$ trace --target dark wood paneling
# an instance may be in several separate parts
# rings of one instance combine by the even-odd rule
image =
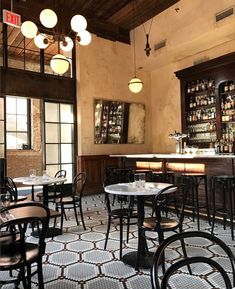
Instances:
[[[12,95],[28,97],[33,98],[38,98],[46,100],[50,100],[70,102],[76,102],[76,94],[74,93],[76,90],[76,82],[73,78],[59,77],[51,75],[38,73],[16,69],[6,68],[1,67],[0,74],[0,79],[1,83],[0,92],[1,95]]]
[[[109,166],[112,166],[117,167],[118,165],[118,158],[111,158],[107,155],[99,155],[95,156],[78,156],[77,159],[77,164],[78,172],[82,172],[83,171],[87,173],[88,182],[85,188],[85,193],[88,194],[98,193],[103,192],[103,187],[102,185],[104,180],[105,174],[105,168]]]

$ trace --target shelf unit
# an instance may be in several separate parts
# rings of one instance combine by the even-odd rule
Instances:
[[[203,148],[213,147],[219,143],[221,148],[226,150],[221,151],[227,153],[228,147],[231,154],[231,145],[233,146],[232,151],[234,153],[235,127],[235,53],[231,53],[193,66],[179,71],[175,72],[176,76],[180,79],[181,93],[181,100],[182,132],[190,135],[186,141],[187,145],[193,145]]]

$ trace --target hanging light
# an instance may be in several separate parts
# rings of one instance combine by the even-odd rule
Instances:
[[[61,75],[65,73],[69,68],[69,61],[65,56],[61,54],[56,54],[58,55],[53,56],[50,62],[51,69],[56,73]]]
[[[38,29],[36,25],[31,21],[26,21],[22,23],[21,27],[21,31],[23,35],[27,38],[31,39],[35,37],[37,34]]]
[[[138,93],[142,90],[143,86],[143,82],[139,79],[137,77],[133,77],[135,78],[131,79],[129,83],[128,82],[129,90],[134,93]]]
[[[84,16],[80,15],[76,15],[72,17],[71,22],[71,27],[74,32],[78,32],[77,33],[82,31],[86,29],[87,27],[87,21]]]
[[[142,90],[143,86],[143,82],[138,78],[136,76],[136,59],[135,42],[135,29],[134,27],[133,34],[133,40],[134,56],[134,73],[135,75],[133,79],[132,78],[128,84],[129,90],[134,93],[138,93]],[[135,28],[134,21],[134,1],[133,4],[133,25]]]
[[[83,30],[85,31],[82,31],[77,34],[79,42],[79,44],[83,46],[88,46],[86,45],[90,44],[91,40],[91,36],[90,32],[87,31],[87,30]]]
[[[44,34],[41,33],[39,34],[34,38],[34,42],[37,47],[41,49],[44,49],[48,47],[49,43],[47,36]]]
[[[56,13],[53,10],[49,9],[45,9],[43,10],[42,10],[39,17],[41,24],[47,28],[51,28],[55,27],[56,23],[57,25],[57,19],[58,21]]]
[[[71,51],[74,45],[73,40],[69,37],[66,36],[63,41],[60,41],[60,49],[61,49],[66,52]]]

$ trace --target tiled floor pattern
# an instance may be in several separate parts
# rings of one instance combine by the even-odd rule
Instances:
[[[119,253],[119,229],[117,224],[111,227],[110,238],[108,242],[107,251],[103,250],[106,229],[107,215],[105,208],[104,199],[103,195],[92,196],[84,197],[83,201],[84,215],[87,228],[85,232],[82,226],[77,226],[72,211],[67,214],[69,218],[64,224],[64,231],[62,235],[47,240],[47,246],[43,269],[44,275],[45,289],[128,289],[151,288],[149,270],[141,270],[138,272],[134,269],[124,264],[118,259]],[[179,272],[180,275],[171,278],[171,289],[181,289],[224,288],[224,284],[219,275],[208,266],[199,264],[193,267],[194,275],[189,275],[186,268]],[[199,256],[197,255],[212,257],[220,263],[231,274],[231,269],[228,260],[223,252],[216,246],[202,239],[187,239],[187,249],[190,256]],[[225,231],[219,223],[215,229],[216,235],[232,248],[235,254],[235,243],[231,240],[229,228]],[[183,255],[179,244],[175,242],[167,252],[166,257],[169,264]],[[137,227],[132,224],[129,243],[125,244],[124,253],[137,249]],[[193,223],[187,216],[184,223],[184,230],[196,230],[196,223]],[[202,220],[201,223],[203,230],[208,231],[210,228],[207,222]],[[156,244],[148,242],[149,247],[151,251],[156,251]],[[37,277],[33,277],[33,288],[37,288]],[[12,288],[9,284],[2,288]]]

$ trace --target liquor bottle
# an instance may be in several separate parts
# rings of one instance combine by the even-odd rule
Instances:
[[[200,89],[200,84],[198,79],[195,86],[195,90],[197,93]]]
[[[187,93],[190,94],[191,92],[191,88],[190,81],[187,86]]]
[[[218,154],[221,152],[220,149],[220,141],[219,143],[218,138],[215,143],[215,153]]]
[[[235,87],[234,84],[235,83],[231,83],[229,86],[229,90],[232,91],[233,91]]]
[[[191,93],[194,93],[195,91],[195,85],[193,81],[191,84]]]
[[[229,89],[229,87],[226,81],[224,88],[224,92],[227,92]]]

